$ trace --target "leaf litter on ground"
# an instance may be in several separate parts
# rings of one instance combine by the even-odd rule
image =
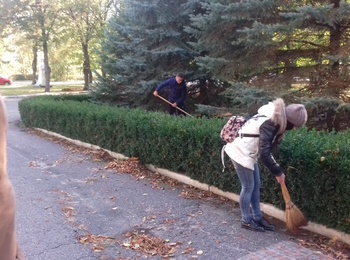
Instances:
[[[59,144],[69,151],[92,157],[96,161],[105,162],[104,169],[112,171],[119,174],[130,174],[137,180],[147,179],[152,184],[152,188],[161,189],[166,185],[170,187],[182,189],[180,196],[186,199],[217,199],[220,201],[231,202],[226,198],[179,182],[175,180],[157,173],[152,172],[135,157],[124,159],[117,159],[113,157],[106,151],[102,149],[97,150],[81,147],[65,139],[53,136],[34,129],[29,129],[31,133],[45,139]],[[350,246],[337,239],[336,237],[332,238],[325,237],[302,229],[299,233],[294,234],[290,234],[290,239],[296,242],[300,245],[304,247],[319,251],[338,260],[350,260]],[[141,235],[129,234],[129,249],[138,250],[148,254],[158,254],[165,257],[173,254],[179,244],[169,246],[161,239],[142,234]],[[90,235],[88,241],[101,241],[105,240],[110,241],[111,238],[99,236]],[[103,245],[97,243],[95,250],[102,250]],[[182,252],[191,253],[193,249],[189,247]],[[155,249],[158,245],[159,249]]]

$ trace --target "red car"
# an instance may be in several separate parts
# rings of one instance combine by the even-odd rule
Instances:
[[[1,75],[0,78],[0,85],[7,85],[5,86],[10,85],[12,84],[12,81],[10,79],[2,77]]]

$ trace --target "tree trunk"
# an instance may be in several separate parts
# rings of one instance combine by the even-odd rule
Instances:
[[[200,104],[209,104],[208,89],[208,88],[207,84],[206,79],[200,79],[199,82],[199,87],[200,91],[198,100]]]
[[[104,68],[104,64],[106,63],[104,58],[102,58],[102,63],[101,67],[102,77],[105,78],[106,78],[107,74]]]
[[[51,70],[49,66],[48,53],[48,34],[45,29],[45,21],[43,11],[42,13],[42,9],[40,12],[39,21],[41,28],[41,33],[43,44],[44,65],[45,73],[45,92],[50,92],[50,78]]]
[[[330,30],[330,55],[335,56],[339,54],[339,52],[341,41],[341,34],[342,36],[341,30],[339,25],[336,25],[334,29],[333,26]],[[331,62],[331,66],[332,72],[337,74],[339,69],[339,60],[337,60],[332,63]]]
[[[50,92],[50,78],[51,70],[49,66],[48,55],[48,46],[46,38],[44,38],[43,43],[44,62],[45,68],[45,92]]]
[[[329,90],[331,90],[333,94],[334,93],[338,93],[339,89],[339,83],[338,81],[340,73],[340,63],[338,57],[340,49],[341,44],[341,40],[342,34],[341,27],[339,24],[335,24],[335,25],[330,27],[329,53],[331,57],[335,57],[336,59],[330,61],[330,66],[328,84]],[[339,10],[339,4],[340,0],[330,0],[331,4],[333,4],[333,9],[338,8]]]
[[[38,57],[37,53],[38,49],[36,45],[34,46],[33,46],[32,50],[33,54],[32,69],[32,85],[35,85],[37,81],[36,79],[37,67],[37,57]]]
[[[82,43],[82,48],[84,56],[83,68],[84,80],[84,86],[83,90],[88,90],[89,88],[89,83],[92,83],[92,74],[90,66],[90,61],[88,49],[88,44],[86,43]]]
[[[331,27],[330,32],[330,55],[333,56],[337,56],[339,53],[339,51],[341,43],[341,38],[342,34],[341,29],[339,24],[336,24],[335,27]],[[339,73],[339,60],[337,60],[332,63],[331,64],[331,70],[332,76],[337,76]],[[331,4],[333,4],[333,8],[339,8],[339,4],[340,0],[331,0]]]

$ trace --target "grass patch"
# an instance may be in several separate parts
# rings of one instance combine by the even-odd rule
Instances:
[[[45,88],[43,87],[35,87],[31,85],[28,85],[24,86],[0,86],[0,94],[3,96],[8,96],[27,95],[40,94],[45,93]],[[73,85],[69,84],[64,84],[60,85],[54,85],[50,88],[50,92],[53,93],[69,92],[82,91],[83,89],[83,84],[77,84]]]

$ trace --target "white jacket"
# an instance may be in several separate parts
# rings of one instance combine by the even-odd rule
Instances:
[[[232,143],[227,143],[224,149],[230,158],[236,162],[244,167],[249,169],[254,170],[254,164],[257,163],[258,157],[258,152],[259,138],[255,137],[242,137],[238,136]],[[275,105],[273,102],[269,102],[269,103],[261,107],[258,111],[258,115],[251,118],[243,125],[238,134],[259,134],[259,128],[265,121],[269,119],[273,119],[276,111]]]

